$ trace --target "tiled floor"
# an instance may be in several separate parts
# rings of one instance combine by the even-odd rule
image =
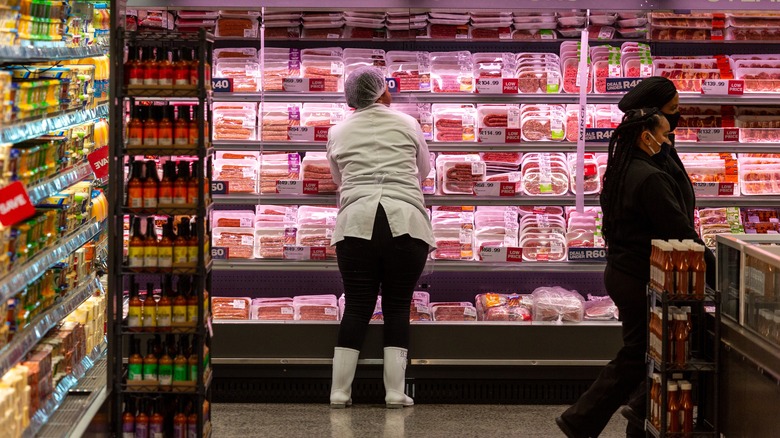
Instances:
[[[342,410],[331,410],[327,404],[215,404],[213,410],[214,436],[220,438],[232,437],[327,438],[390,438],[413,437],[437,438],[480,437],[498,438],[509,437],[557,438],[564,437],[553,421],[566,407],[561,406],[513,405],[419,405],[412,408],[389,410],[380,405],[358,405]],[[626,421],[617,412],[601,437],[606,438],[625,437]]]

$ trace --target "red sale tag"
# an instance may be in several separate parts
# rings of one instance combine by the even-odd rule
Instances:
[[[723,137],[724,137],[724,141],[732,141],[734,142],[739,141],[739,128],[724,128],[724,132]]]
[[[521,143],[521,129],[517,128],[506,128],[505,135],[505,143]]]
[[[319,184],[317,180],[304,180],[303,183],[303,189],[302,191],[304,195],[314,195],[319,194],[319,190],[318,186]]]
[[[718,195],[721,196],[733,196],[735,193],[735,183],[719,183],[719,191]]]
[[[509,182],[500,182],[499,196],[515,196],[516,194],[517,183]]]
[[[325,80],[322,78],[310,78],[309,81],[309,91],[312,92],[320,92],[325,91]]]
[[[729,80],[728,87],[728,95],[744,95],[744,80]]]
[[[328,135],[330,127],[319,126],[315,126],[317,127],[314,127],[314,141],[327,141],[328,139]]]
[[[325,260],[327,255],[326,248],[324,247],[311,247],[310,250],[310,259],[313,260]]]
[[[104,146],[88,155],[88,160],[91,167],[96,178],[102,180],[108,177],[109,169],[108,152],[108,146]]]
[[[522,248],[512,247],[508,247],[507,250],[507,256],[506,258],[507,262],[520,262],[524,261],[522,256],[523,250]]]
[[[503,79],[502,88],[502,93],[507,94],[515,94],[519,92],[519,79],[513,78],[515,79]]]
[[[35,208],[32,204],[23,183],[17,181],[10,184],[0,190],[0,222],[5,226],[10,226],[23,220],[35,214]]]

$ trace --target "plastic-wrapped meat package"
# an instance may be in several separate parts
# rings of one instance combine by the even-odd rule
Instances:
[[[653,26],[651,30],[651,39],[665,41],[675,40],[680,41],[705,41],[711,39],[711,29],[686,28],[674,27],[666,27],[662,28]]]
[[[293,298],[285,297],[283,298],[259,298],[253,299],[251,304],[252,312],[251,318],[255,320],[288,321],[294,320],[294,311]]]
[[[758,41],[772,41],[780,39],[780,28],[742,28],[730,27],[726,29],[726,40]]]
[[[300,50],[296,49],[274,48],[266,48],[264,52],[263,77],[263,86],[266,91],[284,91],[283,83],[285,78],[289,78],[300,77],[301,69],[301,57]]]
[[[721,71],[713,69],[655,69],[655,75],[665,77],[671,80],[675,85],[679,92],[692,92],[701,93],[702,80],[715,79],[721,79]]]
[[[228,249],[228,259],[252,259],[254,254],[254,228],[220,228],[213,228],[212,247],[223,247]]]
[[[257,224],[255,231],[255,258],[284,259],[284,245],[296,245],[297,239],[297,228],[283,222],[265,222],[267,223]]]
[[[429,35],[431,39],[460,40],[465,40],[470,39],[470,28],[467,21],[461,24],[444,24],[434,23],[432,19],[429,28]]]
[[[518,152],[480,152],[482,159],[486,164],[487,171],[513,171],[518,170],[522,159],[522,153]],[[491,179],[492,176],[488,176],[488,181],[493,181],[497,179]],[[505,179],[498,179],[500,180],[509,181],[509,178]]]
[[[564,160],[559,156],[552,154],[526,154],[523,159],[521,170],[523,177],[523,190],[525,194],[532,196],[560,196],[566,194],[569,189],[569,182],[568,167]]]
[[[584,304],[584,320],[611,320],[616,319],[617,311],[617,307],[611,298],[607,296],[593,296],[589,295],[587,300]]]
[[[343,61],[340,57],[309,55],[302,55],[302,76],[305,78],[316,78],[323,79],[325,83],[323,92],[344,92],[344,73],[345,67]]]
[[[500,78],[508,78],[512,77],[515,69],[515,55],[511,53],[474,53],[472,57],[474,68],[474,77],[477,79]]]
[[[336,218],[338,214],[338,208],[330,207],[304,206],[300,206],[297,211],[297,223],[300,225],[305,225],[326,226],[332,228],[335,226]]]
[[[333,180],[328,161],[324,153],[320,153],[308,152],[302,161],[302,175],[301,179],[306,180],[314,180],[318,182],[318,189],[319,193],[334,193],[339,189]]]
[[[258,179],[259,163],[255,160],[232,160],[218,159],[214,161],[213,180],[225,182],[229,183],[229,193],[258,193]]]
[[[655,26],[672,26],[679,27],[702,28],[712,28],[713,13],[686,13],[688,14],[669,12],[652,12],[650,15],[650,22]]]
[[[473,187],[475,182],[481,182],[485,180],[486,169],[485,164],[478,155],[439,155],[436,162],[437,174],[439,179],[438,184],[442,194],[474,194]]]
[[[506,105],[484,104],[477,105],[477,120],[479,128],[520,128],[520,111],[518,105]]]
[[[416,301],[412,301],[410,308],[410,322],[432,321],[433,319],[429,305]]]
[[[514,183],[514,189],[515,193],[519,193],[521,189],[522,176],[520,172],[514,171],[509,172],[499,173],[493,173],[486,177],[486,182],[499,182]]]
[[[305,296],[297,296],[293,298],[294,314],[294,320],[299,321],[339,321],[339,310],[337,297],[334,295],[307,295]]]
[[[459,52],[437,52],[431,53],[431,88],[433,93],[454,93],[463,92],[470,93],[474,91],[474,82],[473,65],[470,52],[461,51]]]
[[[577,291],[569,291],[560,287],[542,287],[534,290],[532,294],[533,300],[533,315],[534,321],[555,321],[582,322],[584,315],[584,299]]]
[[[320,247],[325,248],[327,258],[332,258],[336,257],[336,248],[331,246],[331,239],[333,232],[333,226],[324,226],[300,225],[297,231],[296,240],[297,240],[296,244],[300,246],[313,247]]]
[[[432,109],[430,103],[419,103],[415,104],[401,103],[402,104],[394,103],[391,104],[391,108],[399,111],[411,116],[417,120],[420,125],[421,129],[426,140],[433,140],[433,133],[434,129]]]
[[[727,182],[734,183],[738,183],[738,162],[735,155],[726,153],[718,154],[713,153],[695,154],[684,153],[679,155],[688,173],[691,182],[696,183]]]
[[[621,64],[619,58],[609,58],[611,59],[596,61],[593,63],[593,67],[595,79],[595,93],[607,93],[606,84],[608,78],[623,77],[623,73]]]
[[[476,321],[476,310],[472,304],[468,302],[439,302],[439,303],[430,303],[431,312],[433,317],[433,321],[446,321],[450,322],[467,321]]]
[[[780,93],[780,68],[738,68],[736,71],[736,78],[745,80],[745,92],[757,92]]]
[[[474,40],[480,40],[511,39],[512,33],[511,20],[505,26],[500,23],[472,23],[470,31],[471,37]]]
[[[478,321],[530,321],[532,318],[532,304],[530,295],[486,293],[477,295],[475,298],[477,314]]]
[[[436,158],[435,153],[429,153],[430,157],[430,171],[428,175],[424,178],[421,184],[422,191],[424,195],[432,195],[436,194],[437,190],[436,166],[435,162]]]
[[[249,38],[256,38],[258,29],[259,22],[254,18],[221,18],[217,20],[216,31],[215,36],[220,37]]]
[[[295,126],[299,126],[301,122],[301,103],[265,103],[262,108],[261,131],[261,139],[264,141],[287,141],[289,128]]]
[[[481,260],[481,250],[485,247],[517,247],[518,230],[517,213],[508,208],[503,211],[480,211],[479,209],[475,215],[475,235],[477,250],[476,254],[478,260]]]
[[[427,52],[417,52],[391,51],[386,53],[387,67],[389,76],[398,80],[399,92],[430,92],[431,88],[431,67],[430,54]]]
[[[255,225],[259,227],[264,223],[271,222],[282,222],[288,225],[294,226],[297,224],[298,216],[298,206],[290,206],[268,205],[261,204],[256,206],[255,211]]]
[[[257,104],[251,103],[215,103],[212,109],[213,114],[214,140],[256,140],[257,113]]]
[[[254,48],[222,48],[218,49],[214,49],[213,54],[214,63],[227,60],[245,60],[256,61],[258,58],[258,51]],[[214,76],[217,76],[215,72]]]
[[[219,210],[212,213],[211,222],[212,226],[216,228],[250,228],[254,226],[255,216],[255,212],[244,210]]]
[[[601,193],[601,175],[598,170],[598,165],[595,154],[587,153],[584,158],[584,181],[583,186],[584,194],[589,195]],[[576,194],[576,170],[577,158],[576,154],[568,154],[569,169],[570,181],[569,181],[572,193]]]
[[[472,141],[476,141],[475,126],[475,109],[473,105],[432,104],[432,108],[434,124],[434,137],[435,141],[447,142]]]
[[[385,77],[387,76],[386,62],[384,57],[377,57],[365,56],[363,57],[352,57],[344,59],[345,67],[345,78],[347,78],[356,70],[363,67],[375,67],[380,70]]]
[[[740,128],[739,137],[740,135],[740,142],[749,143],[759,142],[772,143],[780,143],[780,116],[738,116],[736,122],[736,126]]]
[[[566,105],[566,141],[573,142],[577,141],[579,137],[579,105]],[[588,105],[586,108],[586,115],[587,119],[586,124],[586,128],[593,128],[595,124],[595,111],[596,113],[595,105]]]
[[[292,40],[298,40],[301,36],[301,29],[298,22],[289,22],[285,20],[279,23],[275,23],[266,21],[264,23],[265,30],[264,33],[265,38],[269,40],[283,40],[287,39]]]
[[[301,39],[339,39],[343,37],[345,20],[338,20],[329,22],[317,23],[303,22],[303,31],[301,35]]]
[[[563,208],[558,206],[518,206],[518,213],[520,217],[524,217],[530,215],[536,215],[563,216],[564,212]]]
[[[741,189],[743,195],[761,195],[780,194],[780,161],[780,156],[758,158],[748,156],[751,154],[740,154],[739,159],[739,177]]]
[[[439,220],[434,219],[433,224],[433,232],[437,248],[432,254],[432,259],[459,260],[473,260],[474,256],[474,234],[473,217],[471,218],[443,219]]]
[[[518,89],[520,93],[532,94],[535,93],[560,93],[561,83],[560,59],[557,55],[549,53],[538,54],[530,53],[521,53],[517,55],[515,75],[518,79]]]
[[[567,248],[564,236],[556,233],[551,234],[539,233],[528,233],[521,238],[519,246],[523,249],[523,259],[526,261],[565,261],[567,256],[566,251]]]
[[[215,63],[215,77],[228,78],[233,78],[233,90],[236,92],[256,92],[260,90],[260,64],[254,60],[242,60],[221,60]]]
[[[580,89],[579,68],[579,57],[572,57],[563,61],[563,91],[567,93],[579,93]],[[592,66],[588,65],[588,80],[586,84],[587,92],[592,92],[593,84],[593,71]]]
[[[248,320],[250,315],[251,303],[251,299],[246,297],[241,297],[237,298],[231,297],[212,297],[211,301],[212,315],[215,320]]]
[[[277,181],[282,180],[298,180],[300,176],[300,156],[296,153],[284,154],[263,155],[260,164],[260,193],[265,194],[276,193],[277,185]]]
[[[325,126],[329,127],[344,120],[346,116],[346,108],[344,104],[328,103],[304,103],[301,112],[301,126]]]
[[[522,139],[526,141],[563,141],[566,137],[566,112],[563,106],[559,105],[522,105],[520,109],[520,123]]]

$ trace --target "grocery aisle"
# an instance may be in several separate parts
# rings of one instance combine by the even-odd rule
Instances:
[[[356,405],[349,409],[331,410],[327,404],[214,404],[212,414],[215,437],[282,437],[286,438],[307,437],[355,438],[370,437],[397,438],[404,437],[446,438],[467,437],[515,438],[522,437],[556,438],[564,436],[556,426],[554,420],[566,407],[559,405],[421,405],[401,410],[389,410],[380,405]],[[600,438],[617,438],[625,436],[626,421],[617,413],[602,434]]]

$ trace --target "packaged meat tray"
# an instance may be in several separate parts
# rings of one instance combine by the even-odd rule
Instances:
[[[276,193],[277,186],[277,182],[281,180],[298,180],[300,176],[300,157],[298,153],[282,154],[270,154],[266,153],[262,157],[260,165],[260,190],[261,194],[265,194]]]
[[[435,52],[430,54],[431,64],[431,90],[435,93],[459,93],[461,92],[470,93],[474,91],[474,83],[473,64],[470,53],[465,51],[458,52]]]
[[[520,110],[521,137],[525,141],[561,141],[565,139],[565,131],[566,113],[564,107],[560,105],[521,105]]]
[[[256,205],[255,212],[255,227],[259,228],[268,223],[282,223],[288,226],[295,226],[298,221],[298,206],[261,205]]]
[[[563,61],[563,91],[566,93],[579,93],[580,86],[579,71],[579,61],[578,57],[572,57]],[[590,65],[588,65],[588,71],[587,92],[591,93],[593,86],[593,71]]]
[[[474,235],[473,224],[464,219],[449,219],[433,225],[433,230],[437,248],[432,254],[432,259],[457,260],[474,260]]]
[[[255,215],[252,211],[240,210],[230,211],[232,210],[220,210],[212,212],[211,222],[213,227],[222,228],[249,228],[254,227]]]
[[[282,25],[278,26],[269,25],[269,23],[265,21],[264,25],[266,28],[264,32],[265,38],[269,40],[298,40],[301,36],[300,26],[295,25],[291,26],[284,23]]]
[[[446,142],[471,141],[476,141],[475,124],[475,109],[473,105],[435,104],[432,107],[434,123],[434,140]]]
[[[272,222],[258,224],[255,230],[255,248],[254,257],[260,259],[280,259],[284,258],[284,245],[296,245],[297,241],[297,229],[281,222],[276,223]]]
[[[521,166],[521,170],[523,177],[523,191],[526,195],[533,196],[562,196],[569,192],[569,182],[568,167],[563,159],[559,156],[548,154],[526,154],[523,158],[523,163]]]
[[[301,120],[301,103],[265,103],[263,107],[261,131],[261,139],[264,141],[285,141],[289,140],[288,133],[289,128],[295,126],[300,126]]]
[[[433,117],[431,105],[430,103],[423,103],[411,104],[401,103],[403,104],[394,103],[391,104],[391,108],[409,115],[416,119],[420,125],[425,139],[428,140],[433,140]]]
[[[428,195],[432,195],[436,194],[437,190],[437,184],[435,159],[436,159],[435,153],[430,153],[430,171],[428,175],[423,179],[421,183],[421,187],[423,194]]]
[[[548,234],[546,233],[527,233],[520,238],[519,245],[523,250],[523,260],[528,261],[562,261],[566,260],[566,244],[565,239],[562,235],[555,233]]]
[[[333,226],[323,226],[299,225],[296,237],[297,241],[296,244],[300,246],[315,247],[325,248],[327,258],[336,258],[336,250],[335,246],[330,246],[333,233]]]
[[[334,228],[336,219],[338,212],[338,208],[310,206],[299,206],[297,213],[297,223],[302,226],[305,225],[311,225],[323,227]]]
[[[294,299],[294,320],[299,321],[339,321],[339,311],[337,299],[334,295],[313,295],[311,296],[296,296]]]
[[[213,229],[212,247],[223,247],[228,249],[228,259],[252,259],[254,252],[254,228],[223,228],[219,227]]]
[[[780,39],[780,28],[742,28],[730,27],[726,29],[726,40],[736,40],[759,41],[775,41]]]
[[[711,39],[711,29],[681,28],[659,28],[653,27],[651,33],[651,39],[665,41],[677,40],[688,41],[705,41]]]
[[[328,92],[344,92],[344,64],[342,58],[332,57],[302,55],[302,75],[306,78],[317,78],[324,79],[325,83],[325,87],[323,91]]]
[[[218,49],[214,49],[213,54],[214,63],[225,60],[234,60],[238,59],[255,61],[258,60],[258,51],[254,48],[222,48]],[[215,72],[214,76],[217,76]]]
[[[499,78],[509,78],[513,77],[516,66],[515,55],[511,53],[474,53],[472,57],[474,68],[474,76],[476,79]]]
[[[482,321],[530,321],[532,318],[532,308],[533,306],[530,295],[487,293],[477,295],[475,298],[477,314],[477,320]]]
[[[693,13],[681,14],[670,12],[651,12],[649,15],[652,26],[675,27],[702,28],[709,29],[713,27],[713,13]]]
[[[251,303],[251,299],[244,297],[240,298],[226,297],[212,297],[211,301],[212,315],[214,319],[219,320],[248,320],[250,315]]]
[[[533,299],[533,313],[534,321],[581,322],[584,317],[584,300],[582,296],[575,291],[569,291],[559,287],[542,287],[537,289],[531,294]]]
[[[776,170],[780,167],[780,159],[776,158],[765,158],[761,159],[744,157],[740,154],[739,163],[739,177],[741,189],[743,195],[765,195],[780,194],[780,171]]]
[[[430,54],[427,52],[417,52],[391,51],[386,54],[388,74],[392,77],[398,80],[399,92],[430,92],[431,88],[431,67]]]
[[[303,158],[301,166],[301,179],[306,180],[314,180],[318,182],[318,187],[319,193],[335,193],[338,188],[333,180],[328,161],[324,153],[314,153],[310,152]]]
[[[479,24],[477,23],[472,23],[470,31],[471,37],[474,40],[507,40],[512,38],[512,30],[511,21],[504,25],[496,25],[492,23]]]
[[[476,321],[476,310],[472,304],[468,302],[441,302],[439,303],[431,303],[430,305],[433,321],[446,321],[450,322],[467,321]]]
[[[257,104],[230,104],[230,106],[213,106],[213,112],[214,140],[255,140],[256,136],[257,112]]]
[[[257,38],[258,34],[257,32],[259,23],[256,18],[221,18],[217,20],[216,31],[215,36],[220,37],[247,38]]]
[[[780,117],[776,116],[738,116],[736,120],[736,126],[740,127],[739,134],[740,142],[747,143],[761,142],[770,143],[780,143]]]
[[[589,294],[589,298],[584,305],[584,320],[603,321],[617,319],[618,309],[612,299],[607,296],[599,297],[591,296]]]
[[[477,106],[477,120],[479,128],[495,128],[499,127],[508,128],[520,128],[520,110],[518,105],[505,105],[481,104]]]
[[[557,39],[557,33],[553,30],[542,29],[544,30],[515,30],[512,34],[512,40],[553,40]]]
[[[462,155],[458,156],[448,155],[439,155],[436,161],[437,173],[439,177],[439,186],[443,194],[473,194],[473,186],[475,182],[481,182],[485,180],[486,172],[486,167],[479,155]]]
[[[424,304],[416,301],[412,301],[410,308],[410,322],[431,321],[433,320],[430,308],[428,304]]]
[[[583,190],[586,195],[597,194],[601,192],[601,180],[603,175],[599,173],[599,166],[596,160],[596,154],[586,153],[584,159],[584,179]],[[576,194],[576,166],[577,158],[576,154],[568,154],[570,181],[570,185],[572,193]]]
[[[780,93],[780,68],[738,68],[736,71],[736,78],[745,80],[745,92]]]
[[[222,78],[233,78],[233,90],[236,92],[256,92],[260,90],[260,63],[253,61],[237,59],[235,60],[220,60],[215,65],[215,76]]]
[[[346,116],[346,108],[344,104],[328,103],[305,103],[302,108],[301,113],[301,126],[332,126],[344,120]]]
[[[471,38],[470,33],[470,29],[468,22],[462,23],[458,20],[458,24],[454,24],[441,20],[429,20],[431,23],[429,27],[429,34],[431,39],[458,40],[467,40]]]
[[[264,320],[289,321],[294,320],[294,311],[293,298],[257,298],[252,300],[251,309],[251,318],[257,320]]]
[[[259,193],[257,185],[258,181],[259,162],[252,160],[230,160],[218,159],[214,161],[213,180],[227,182],[230,193]]]

